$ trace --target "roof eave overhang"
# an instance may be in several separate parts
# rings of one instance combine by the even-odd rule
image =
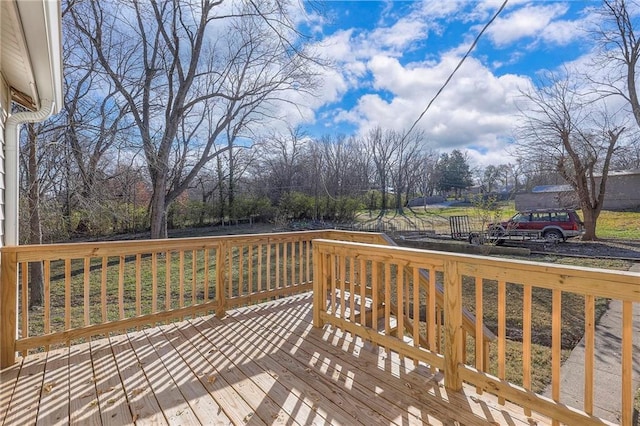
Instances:
[[[15,35],[19,41],[18,45],[22,55],[24,72],[19,74],[4,71],[5,79],[9,75],[14,75],[7,82],[11,90],[12,100],[30,110],[35,111],[41,108],[43,100],[51,101],[54,106],[52,113],[58,113],[62,107],[63,94],[60,3],[59,0],[19,0],[10,2],[8,9],[13,12],[2,19],[12,19],[13,29],[19,33]],[[2,67],[19,66],[6,60]]]

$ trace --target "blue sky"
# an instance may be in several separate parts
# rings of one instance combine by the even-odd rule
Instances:
[[[416,119],[459,61],[481,29],[502,4],[502,0],[473,1],[453,0],[428,0],[424,1],[322,1],[314,4],[322,13],[311,11],[308,31],[318,40],[316,50],[335,65],[323,71],[322,88],[316,97],[308,101],[306,112],[299,123],[313,136],[328,134],[363,134],[376,125],[401,130],[408,128]],[[600,1],[533,1],[511,0],[498,18],[489,28],[470,57],[418,125],[425,133],[428,147],[440,152],[466,148],[476,165],[498,164],[510,161],[507,148],[518,120],[517,103],[521,90],[528,88],[541,70],[553,70],[569,63],[586,63],[593,47],[585,30],[594,19],[591,8],[600,6]]]

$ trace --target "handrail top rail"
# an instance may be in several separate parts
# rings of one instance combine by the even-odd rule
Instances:
[[[317,238],[343,238],[371,242],[380,241],[384,234],[353,231],[344,231],[327,229],[323,230],[293,231],[285,232],[228,235],[158,239],[125,240],[117,241],[71,242],[30,245],[6,246],[0,248],[0,254],[16,254],[19,262],[47,260],[51,261],[84,257],[102,257],[156,253],[181,250],[215,249],[223,245],[239,245],[284,243]]]
[[[225,245],[261,244],[295,242],[303,239],[310,240],[317,237],[328,236],[327,231],[294,231],[283,233],[268,233],[194,237],[113,241],[77,242],[54,243],[48,244],[9,246],[0,247],[1,255],[16,254],[19,262],[71,259],[83,257],[102,257],[156,253],[183,250],[214,249]]]
[[[42,244],[9,245],[0,247],[0,252],[17,252],[38,251],[45,252],[67,247],[87,248],[92,247],[120,247],[143,246],[148,249],[150,245],[155,249],[156,245],[164,250],[166,248],[181,247],[187,244],[192,245],[207,244],[220,241],[243,241],[252,242],[258,239],[265,239],[271,242],[278,242],[288,240],[293,236],[297,237],[302,236],[315,237],[335,235],[350,235],[358,237],[366,236],[370,239],[378,239],[385,234],[359,231],[347,231],[332,229],[316,230],[293,231],[266,233],[219,235],[199,237],[188,237],[157,239],[151,239],[104,241],[61,242]]]

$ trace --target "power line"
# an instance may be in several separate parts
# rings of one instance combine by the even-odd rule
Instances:
[[[422,112],[405,134],[404,139],[413,131],[415,127],[429,109],[433,103],[445,88],[473,50],[484,33],[495,20],[507,5],[508,0],[505,0],[497,11],[489,21],[485,25],[476,37],[474,41],[465,54],[461,59],[455,69],[450,74],[447,79]]]

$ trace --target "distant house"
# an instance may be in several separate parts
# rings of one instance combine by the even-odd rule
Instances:
[[[640,210],[640,170],[630,170],[628,171],[618,171],[610,172],[607,182],[605,198],[603,208],[606,210],[616,211],[627,210]],[[529,193],[515,195],[515,206],[517,210],[527,210],[531,209],[556,207],[561,208],[579,208],[579,201],[577,196],[571,185],[547,185],[536,187]]]

